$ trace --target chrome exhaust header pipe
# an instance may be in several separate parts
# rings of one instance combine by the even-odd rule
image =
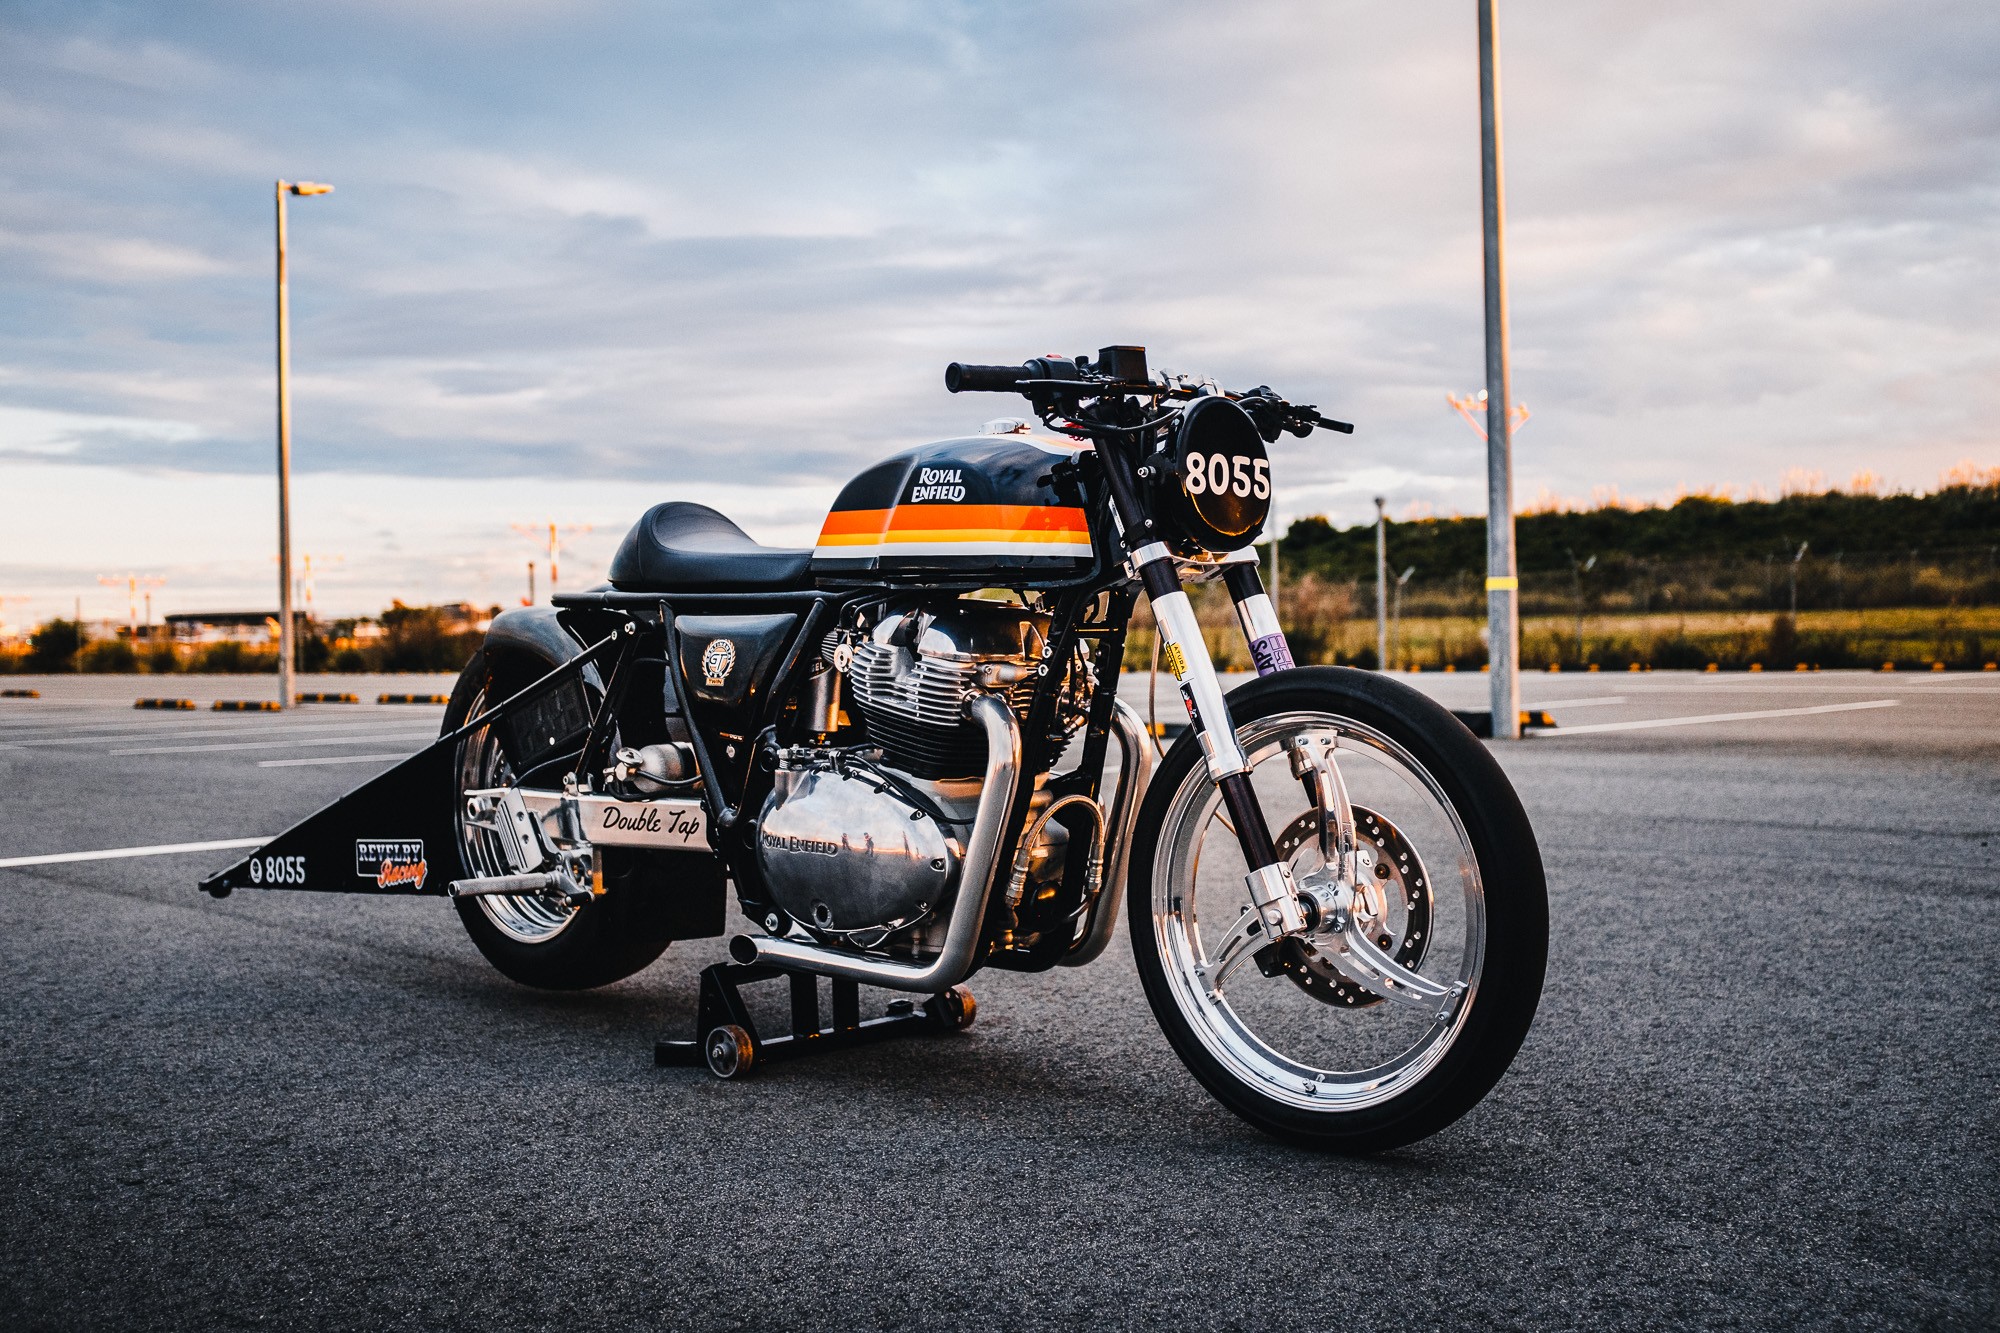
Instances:
[[[981,693],[967,704],[967,714],[984,729],[987,745],[986,770],[943,947],[931,963],[915,963],[865,956],[815,943],[765,936],[738,935],[730,941],[730,955],[739,963],[759,963],[842,978],[889,989],[937,993],[961,982],[971,969],[992,891],[1001,870],[999,855],[1006,815],[1013,800],[1022,762],[1020,729],[1010,706],[999,696]]]
[[[1082,939],[1059,961],[1065,966],[1082,966],[1095,960],[1106,949],[1116,930],[1129,866],[1130,850],[1140,801],[1150,781],[1154,752],[1144,724],[1135,710],[1121,700],[1115,703],[1110,726],[1120,748],[1119,784],[1107,817],[1109,847],[1102,850],[1106,863],[1105,875]]]

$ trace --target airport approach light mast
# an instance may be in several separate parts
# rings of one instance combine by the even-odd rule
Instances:
[[[564,546],[564,535],[580,535],[591,532],[595,526],[590,524],[559,525],[553,521],[533,524],[515,523],[511,525],[514,531],[533,538],[548,557],[549,576],[548,580],[550,595],[554,595],[558,588],[558,561]],[[531,567],[530,597],[533,596]]]
[[[163,586],[168,581],[162,576],[143,576],[129,573],[122,575],[98,575],[98,582],[102,585],[114,587],[124,585],[128,592],[128,638],[136,641],[139,622],[138,609],[141,588],[146,589],[147,612],[146,623],[149,630],[151,625],[150,589]]]

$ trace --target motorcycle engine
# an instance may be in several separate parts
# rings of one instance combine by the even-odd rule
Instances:
[[[1003,603],[958,599],[886,613],[851,645],[852,659],[847,671],[850,690],[870,736],[889,764],[926,779],[970,777],[983,773],[987,757],[982,732],[964,717],[964,700],[975,689],[999,689],[1025,725],[1051,621],[1046,614]],[[1061,699],[1051,723],[1052,755],[1083,720],[1087,704],[1089,665],[1079,651],[1067,664],[1050,664],[1052,670],[1067,668]]]
[[[1049,616],[1020,606],[970,599],[893,606],[857,626],[830,635],[824,653],[830,668],[842,672],[868,738],[858,746],[784,751],[758,823],[758,858],[772,902],[810,930],[872,947],[898,931],[918,951],[953,899],[987,760],[983,733],[963,712],[969,692],[999,691],[1025,722],[1046,643]],[[1086,716],[1091,673],[1080,652],[1068,662],[1046,752],[1055,756]],[[1068,832],[1051,820],[1031,850],[1032,883],[1060,876]],[[1051,799],[1038,785],[1035,809]]]

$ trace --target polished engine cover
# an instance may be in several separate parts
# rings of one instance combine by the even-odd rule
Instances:
[[[867,776],[845,776],[827,762],[782,771],[759,820],[758,855],[771,900],[788,914],[818,930],[837,934],[892,930],[912,923],[944,905],[958,872],[959,855],[948,834],[930,814]]]

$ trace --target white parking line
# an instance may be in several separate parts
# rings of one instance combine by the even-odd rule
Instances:
[[[294,748],[351,744],[373,744],[406,740],[437,740],[436,733],[427,731],[418,733],[379,734],[280,741],[249,742],[228,744],[151,747],[116,749],[106,752],[113,756],[214,752],[278,748]]]
[[[1803,707],[1625,721],[1546,729],[1531,728],[1537,736],[1561,737],[1584,734],[1823,714],[1898,706],[1901,701],[1894,699],[1880,699],[1871,701]]]
[[[351,756],[334,756],[257,761],[257,767],[262,768],[349,764],[407,759],[411,756],[405,752]]]
[[[1659,682],[1646,690],[1647,694],[1782,693],[1878,693],[1906,690],[1914,696],[1953,693],[2000,697],[2000,687],[1977,684],[1937,684],[1915,677],[1899,680],[1893,677],[1864,681],[1823,683],[1820,678],[1780,674],[1773,676],[1739,676],[1735,678],[1695,676],[1680,680]]]
[[[0,868],[14,868],[52,864],[151,856],[260,846],[269,841],[267,837],[249,838],[123,848],[8,858],[0,859]]]
[[[136,731],[127,730],[121,734],[69,735],[0,741],[0,749],[88,745],[111,741],[264,735],[295,735],[311,733],[353,734],[359,731],[393,729],[410,725],[407,718],[384,719],[370,721],[355,721],[332,724],[290,726],[263,724],[248,720],[227,726],[176,726],[164,723],[152,728]]]
[[[1614,695],[1540,701],[1524,701],[1524,707],[1540,709],[1565,708],[1575,708],[1616,705],[1626,703],[1626,696]]]

